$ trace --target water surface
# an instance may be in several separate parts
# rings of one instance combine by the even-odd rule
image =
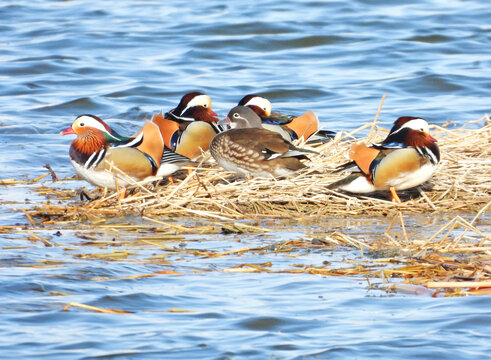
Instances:
[[[325,127],[331,130],[352,130],[374,117],[383,93],[388,94],[379,121],[387,127],[400,115],[422,116],[435,125],[451,121],[459,125],[478,118],[490,110],[491,88],[490,74],[491,56],[490,7],[486,1],[288,1],[268,0],[257,3],[240,0],[195,2],[172,1],[4,1],[0,5],[0,178],[33,178],[45,173],[44,164],[49,162],[60,178],[74,174],[67,155],[70,138],[57,135],[80,113],[93,113],[107,120],[122,133],[133,133],[156,112],[174,107],[185,92],[201,89],[212,97],[214,110],[222,116],[246,93],[260,93],[272,100],[274,110],[295,114],[314,109]],[[249,359],[396,358],[489,359],[490,298],[435,298],[390,294],[369,285],[364,277],[327,277],[303,274],[227,272],[219,271],[243,263],[271,263],[277,270],[307,264],[341,267],[346,259],[363,261],[358,251],[344,248],[299,250],[289,254],[263,255],[256,253],[218,258],[189,256],[171,257],[156,264],[152,257],[166,255],[159,248],[138,241],[143,236],[110,231],[93,235],[99,240],[115,242],[109,250],[133,252],[126,259],[106,261],[84,255],[108,251],[107,247],[87,244],[74,231],[39,231],[57,246],[49,247],[27,241],[25,233],[0,234],[1,258],[0,353],[2,358],[72,359]],[[277,231],[264,235],[188,235],[167,245],[224,251],[244,247],[261,246],[291,239],[311,239],[311,227],[293,224],[294,231]],[[32,190],[33,186],[0,187],[0,199],[12,203],[0,205],[0,225],[27,224],[24,214],[9,209],[45,200]],[[70,302],[132,311],[131,315],[101,314],[75,308],[61,311]],[[377,236],[377,221],[364,224],[348,223],[338,225],[346,231],[367,231],[367,236]],[[152,274],[163,269],[182,273],[145,278],[101,281],[96,279]],[[328,231],[331,220],[325,219],[318,225]],[[168,312],[179,308],[190,312]]]

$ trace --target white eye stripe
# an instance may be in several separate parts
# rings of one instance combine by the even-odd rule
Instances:
[[[206,108],[211,107],[211,100],[209,96],[207,95],[198,95],[193,98],[187,105],[185,109],[181,112],[181,116],[183,114],[189,109],[196,106],[202,106]]]
[[[106,133],[108,132],[106,128],[104,127],[102,123],[95,119],[90,116],[84,115],[82,115],[75,120],[75,125],[83,126],[86,127],[90,127],[98,129]]]
[[[402,126],[391,134],[392,135],[393,135],[399,132],[403,129],[407,128],[424,132],[429,133],[429,126],[426,120],[418,118],[419,119],[414,119],[409,121]]]
[[[272,113],[271,112],[272,107],[270,101],[265,98],[257,96],[256,96],[252,98],[244,105],[247,106],[257,106],[264,110],[268,115]]]
[[[427,122],[423,119],[413,119],[404,124],[401,128],[401,129],[405,128],[409,128],[411,129],[420,131],[425,132],[429,132],[429,126]]]

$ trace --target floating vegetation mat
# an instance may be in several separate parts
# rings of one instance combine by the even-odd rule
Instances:
[[[105,282],[116,280],[144,281],[148,278],[171,276],[188,276],[198,273],[246,273],[283,274],[293,278],[301,275],[350,278],[368,289],[390,293],[404,293],[427,296],[491,295],[491,239],[489,235],[490,226],[482,217],[485,209],[469,220],[457,215],[445,223],[443,217],[429,221],[424,216],[404,217],[401,213],[381,224],[380,219],[309,219],[297,221],[285,220],[263,220],[255,225],[220,221],[196,222],[185,224],[181,221],[166,221],[144,218],[143,222],[81,223],[56,226],[52,225],[0,226],[0,233],[4,231],[2,252],[11,254],[0,261],[0,266],[15,266],[40,268],[69,267],[76,263],[79,270],[84,262],[89,267],[95,262],[105,262],[108,268],[120,268],[117,264],[132,264],[120,273],[110,271],[108,275],[94,277],[90,280]],[[127,313],[123,310],[100,309],[71,302],[64,308],[77,307],[92,311]]]
[[[371,286],[383,287],[387,291],[419,293],[433,296],[442,295],[491,294],[491,242],[489,221],[491,173],[491,121],[487,117],[457,128],[433,126],[431,135],[438,139],[442,157],[439,168],[431,181],[418,189],[399,193],[403,204],[393,204],[385,193],[368,196],[356,196],[327,189],[327,185],[346,175],[332,172],[337,166],[346,162],[348,150],[357,132],[370,128],[369,141],[376,141],[385,137],[386,131],[373,122],[350,133],[340,133],[334,140],[316,147],[319,154],[311,157],[309,168],[290,179],[243,179],[219,168],[211,161],[204,162],[196,169],[176,177],[174,183],[144,185],[136,183],[133,189],[104,193],[100,188],[87,193],[89,200],[80,200],[80,189],[70,185],[73,179],[63,179],[48,185],[40,183],[39,179],[21,181],[10,179],[0,181],[0,186],[22,186],[17,184],[25,182],[47,200],[33,204],[23,204],[22,209],[13,209],[25,213],[26,226],[0,226],[0,233],[25,234],[25,239],[47,247],[56,245],[56,237],[45,235],[47,230],[72,230],[76,236],[100,247],[111,249],[115,241],[100,241],[106,234],[123,233],[133,235],[135,240],[163,252],[167,260],[171,254],[198,258],[234,258],[236,265],[196,271],[254,272],[364,277]],[[248,233],[263,234],[299,231],[299,226],[303,226],[303,239],[291,241],[278,240],[274,245],[247,247],[226,251],[200,250],[171,246],[161,241],[194,234],[233,234]],[[304,264],[282,268],[270,262],[243,262],[244,255],[284,254],[298,256],[306,251],[331,251],[338,248],[358,249],[362,256],[359,260],[347,260],[343,266]],[[133,255],[128,250],[99,254],[85,254],[83,258],[111,261],[129,261]],[[373,225],[353,231],[353,225],[334,228],[326,224],[346,218],[354,222],[361,218],[371,220]],[[186,271],[170,266],[156,273],[130,275],[143,278],[156,276],[179,275]],[[46,176],[56,179],[56,175],[49,167]],[[483,122],[484,127],[474,128]]]

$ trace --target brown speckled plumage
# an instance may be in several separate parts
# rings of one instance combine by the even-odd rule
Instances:
[[[296,171],[306,167],[300,160],[306,158],[305,153],[311,152],[296,147],[277,133],[261,128],[261,119],[250,109],[242,106],[238,106],[231,110],[228,117],[232,123],[237,122],[241,128],[228,130],[215,136],[210,145],[210,152],[217,162],[225,169],[236,172],[242,175],[263,176],[273,176],[278,177],[291,175]]]

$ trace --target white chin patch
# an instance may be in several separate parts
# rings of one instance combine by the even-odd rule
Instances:
[[[252,106],[254,105],[259,107],[265,111],[268,116],[271,114],[271,105],[270,101],[262,97],[256,96],[249,100],[245,105],[246,106]]]

